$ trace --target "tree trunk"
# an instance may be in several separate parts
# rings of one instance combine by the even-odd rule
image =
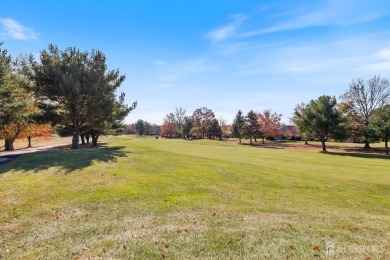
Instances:
[[[71,149],[78,149],[79,147],[79,128],[78,126],[74,124],[73,126],[73,130],[72,143]]]
[[[239,144],[241,144],[241,137],[239,137]]]
[[[31,135],[29,135],[27,136],[28,144],[27,148],[31,148],[32,147],[31,142]]]
[[[252,145],[252,136],[250,136],[250,145]]]
[[[97,143],[99,136],[99,131],[91,130],[92,145],[93,147],[97,147],[98,146]]]
[[[387,137],[385,140],[385,151],[386,155],[389,155],[388,141]]]
[[[366,139],[365,142],[365,146],[364,147],[365,149],[369,149],[370,147],[369,141]]]
[[[16,150],[14,148],[14,140],[16,139],[12,138],[8,138],[10,139],[6,139],[5,142],[5,150],[3,151],[12,151]]]
[[[84,134],[80,134],[81,144],[84,145],[85,145],[85,139]]]
[[[90,134],[88,130],[88,134],[87,132],[85,139],[86,137],[86,143],[89,144],[90,142]]]
[[[97,147],[98,146],[97,143],[99,135],[98,133],[95,137],[93,135],[92,138],[92,145],[93,147]]]
[[[305,145],[308,145],[308,141],[305,137]]]
[[[322,151],[325,152],[326,152],[326,145],[324,140],[321,141],[322,145]]]
[[[262,144],[265,144],[265,137],[263,137],[262,140]]]

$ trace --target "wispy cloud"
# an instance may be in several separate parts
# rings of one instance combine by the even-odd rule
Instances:
[[[390,48],[385,48],[381,49],[378,53],[378,56],[381,58],[385,59],[390,60]]]
[[[213,41],[221,41],[226,39],[234,34],[239,26],[248,18],[246,15],[242,14],[236,14],[231,16],[232,22],[227,25],[215,30],[210,32],[207,34],[207,38],[211,39]]]
[[[390,48],[383,48],[376,54],[378,55],[372,55],[373,59],[370,63],[363,66],[362,69],[366,71],[372,71],[375,73],[387,73],[390,69]],[[375,57],[377,57],[380,59],[375,59]]]
[[[38,39],[38,34],[31,28],[26,27],[22,25],[14,19],[7,18],[5,19],[0,19],[0,22],[3,28],[2,29],[2,34],[6,36],[7,37],[18,40],[24,40],[22,41],[33,40]]]
[[[371,3],[368,6],[365,1],[359,1],[359,3],[355,3],[354,1],[331,1],[326,1],[324,5],[314,5],[301,10],[293,11],[290,10],[290,15],[284,16],[284,19],[276,21],[268,26],[258,29],[253,30],[240,34],[239,37],[244,38],[276,32],[300,29],[311,27],[324,26],[343,26],[355,24],[377,19],[388,13],[378,8],[372,8]]]

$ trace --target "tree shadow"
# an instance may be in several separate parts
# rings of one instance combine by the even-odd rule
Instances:
[[[249,143],[242,143],[239,145],[249,146],[259,148],[276,149],[284,149],[285,147],[285,145],[277,143],[273,143],[269,142],[263,144],[262,142],[256,142],[258,141],[252,143],[254,144],[250,145]]]
[[[123,150],[124,146],[107,147],[102,145],[98,148],[94,148],[73,150],[68,149],[69,146],[66,146],[66,149],[58,147],[41,151],[19,155],[14,159],[0,166],[0,174],[2,174],[11,171],[23,171],[21,172],[31,171],[38,172],[42,170],[46,170],[55,166],[59,172],[67,174],[79,169],[81,169],[90,166],[95,162],[115,162],[118,157],[126,157],[129,152]]]
[[[370,158],[381,159],[385,159],[389,160],[390,158],[390,156],[385,154],[372,153],[354,152],[338,152],[328,151],[326,152],[322,152],[320,153],[331,155],[343,156],[347,156],[361,158]]]

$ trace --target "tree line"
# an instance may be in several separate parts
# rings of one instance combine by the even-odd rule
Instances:
[[[294,115],[292,119],[305,139],[316,139],[322,142],[322,150],[326,151],[326,143],[329,139],[340,140],[344,140],[349,139],[354,142],[364,142],[364,148],[369,149],[371,142],[379,141],[384,141],[386,154],[389,154],[388,143],[390,135],[390,85],[388,80],[376,75],[366,80],[359,78],[353,80],[344,94],[340,96],[341,101],[339,104],[335,97],[327,96],[320,96],[317,100],[312,100],[306,104],[302,103],[296,106],[294,110]]]
[[[125,79],[125,76],[120,74],[118,69],[109,71],[106,64],[106,57],[101,50],[81,51],[73,46],[61,51],[57,46],[50,44],[47,50],[42,50],[37,60],[32,54],[26,55],[13,59],[6,49],[2,49],[0,44],[0,136],[5,142],[5,150],[14,150],[13,144],[16,139],[27,133],[36,131],[37,126],[51,125],[59,135],[72,136],[72,149],[79,149],[79,141],[85,142],[91,139],[93,146],[97,146],[97,142],[100,135],[125,126],[122,120],[137,106],[136,102],[129,106],[125,102],[125,94],[121,93],[117,97],[116,92]]]
[[[370,148],[370,142],[384,141],[386,154],[389,154],[388,142],[390,137],[390,92],[389,81],[379,76],[374,76],[366,80],[358,78],[353,80],[344,94],[340,96],[341,102],[337,102],[335,97],[324,95],[308,102],[296,105],[291,122],[295,125],[307,145],[307,140],[317,140],[321,142],[323,151],[326,151],[326,142],[330,140],[341,141],[363,142],[366,149]],[[240,144],[242,138],[248,138],[251,146],[254,140],[261,137],[263,144],[266,138],[272,140],[282,134],[281,115],[268,109],[260,113],[250,110],[246,115],[239,109],[231,125],[227,125],[225,120],[215,118],[215,114],[210,108],[200,107],[187,117],[185,108],[178,108],[173,112],[167,114],[163,119],[163,123],[160,128],[154,124],[152,128],[150,123],[140,120],[135,124],[135,132],[141,133],[155,134],[170,138],[198,138],[221,139],[228,129],[232,136],[238,138]]]
[[[129,125],[129,133],[133,133],[151,135],[161,135],[162,137],[173,138],[198,139],[222,139],[222,137],[236,137],[240,140],[245,137],[250,139],[250,144],[252,144],[252,139],[262,138],[264,143],[266,139],[273,139],[281,134],[281,115],[268,109],[261,113],[255,113],[252,109],[245,117],[241,111],[238,111],[237,115],[232,125],[227,124],[223,118],[217,119],[212,109],[205,107],[201,107],[197,109],[190,115],[186,115],[186,110],[180,107],[175,109],[175,111],[167,114],[163,119],[163,123],[160,127],[156,125],[152,125],[146,121],[140,119],[134,124]]]

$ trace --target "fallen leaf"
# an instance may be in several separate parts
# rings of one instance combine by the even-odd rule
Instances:
[[[313,250],[318,251],[319,251],[319,246],[317,245],[313,245],[312,249],[313,247]]]

